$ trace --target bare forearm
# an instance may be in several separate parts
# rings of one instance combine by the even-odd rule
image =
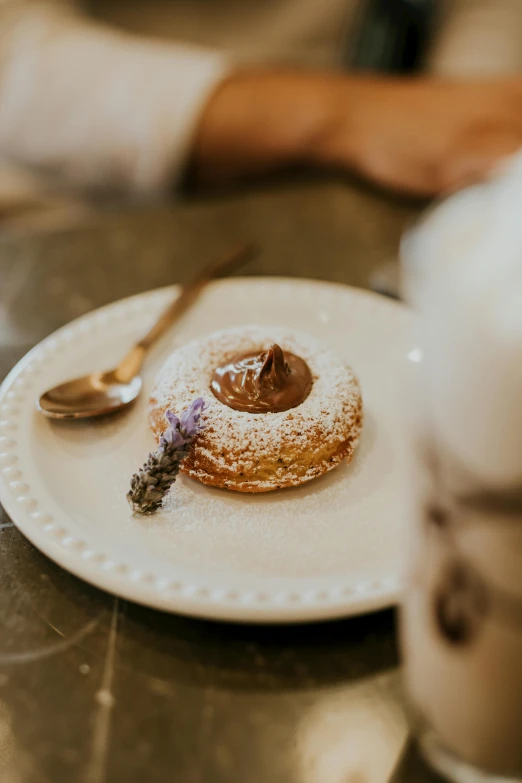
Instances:
[[[333,107],[343,92],[348,92],[348,80],[332,74],[268,70],[237,72],[220,85],[206,106],[194,139],[193,152],[193,170],[198,180],[204,182],[221,181],[292,165],[320,163],[322,139],[327,134],[330,119],[334,114]]]
[[[522,81],[461,84],[429,79],[387,79],[312,72],[258,71],[233,75],[218,88],[207,104],[194,137],[192,151],[193,168],[199,180],[205,182],[222,181],[295,164],[333,167],[355,171],[372,180],[391,188],[423,195],[436,194],[486,174],[496,161],[516,150],[522,142]]]

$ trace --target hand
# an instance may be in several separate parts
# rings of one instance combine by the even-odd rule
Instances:
[[[346,108],[335,116],[321,138],[318,148],[320,161],[339,166],[351,166],[363,175],[380,184],[398,190],[417,194],[432,195],[450,191],[488,175],[500,160],[522,147],[522,79],[490,82],[451,83],[427,79],[404,80],[352,79],[346,86],[346,97],[337,99]],[[341,95],[344,88],[338,84]]]
[[[297,72],[257,71],[234,75],[219,88],[208,104],[197,130],[194,147],[194,168],[199,180],[212,181],[235,178],[292,164],[308,164],[354,170],[378,184],[401,191],[422,195],[440,194],[487,175],[497,162],[522,146],[522,79],[487,82],[449,82],[430,79],[390,79]]]

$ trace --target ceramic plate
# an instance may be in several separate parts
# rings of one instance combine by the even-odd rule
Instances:
[[[79,577],[109,592],[156,608],[208,618],[257,622],[305,621],[345,616],[392,605],[400,593],[407,503],[403,409],[403,374],[416,353],[411,340],[411,315],[404,307],[376,295],[335,284],[274,278],[234,279],[214,282],[166,340],[151,355],[144,372],[144,394],[129,412],[94,422],[50,422],[37,413],[34,401],[46,388],[74,376],[115,365],[134,340],[143,334],[176,293],[176,288],[161,289],[120,301],[80,318],[39,343],[11,372],[0,389],[0,500],[17,526],[42,552]],[[131,517],[125,496],[131,474],[139,468],[155,445],[147,424],[147,398],[160,365],[172,348],[211,330],[248,323],[275,325],[303,330],[324,341],[353,367],[361,382],[365,409],[365,427],[353,462],[299,488],[258,495],[245,495],[209,488],[182,476],[174,486],[175,503],[153,517]]]

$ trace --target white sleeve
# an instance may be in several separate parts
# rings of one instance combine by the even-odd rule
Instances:
[[[491,77],[506,74],[513,74],[522,71],[522,0],[443,0],[440,4],[440,26],[436,40],[428,59],[428,68],[437,75],[455,77]]]
[[[159,192],[176,180],[186,163],[194,130],[203,107],[213,89],[228,71],[228,64],[222,54],[181,44],[156,43],[90,23],[61,2],[54,3],[3,1],[0,12],[0,154],[81,186],[126,190],[144,194]]]

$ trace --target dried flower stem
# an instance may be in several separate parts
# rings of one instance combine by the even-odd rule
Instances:
[[[181,462],[187,457],[193,440],[205,428],[200,422],[201,416],[206,407],[203,398],[198,398],[182,413],[180,418],[170,411],[165,414],[169,425],[166,430],[162,433],[158,449],[150,454],[146,462],[138,472],[132,476],[130,490],[127,494],[127,498],[133,512],[143,514],[151,514],[157,511],[161,506],[165,496],[176,479],[180,469]]]

